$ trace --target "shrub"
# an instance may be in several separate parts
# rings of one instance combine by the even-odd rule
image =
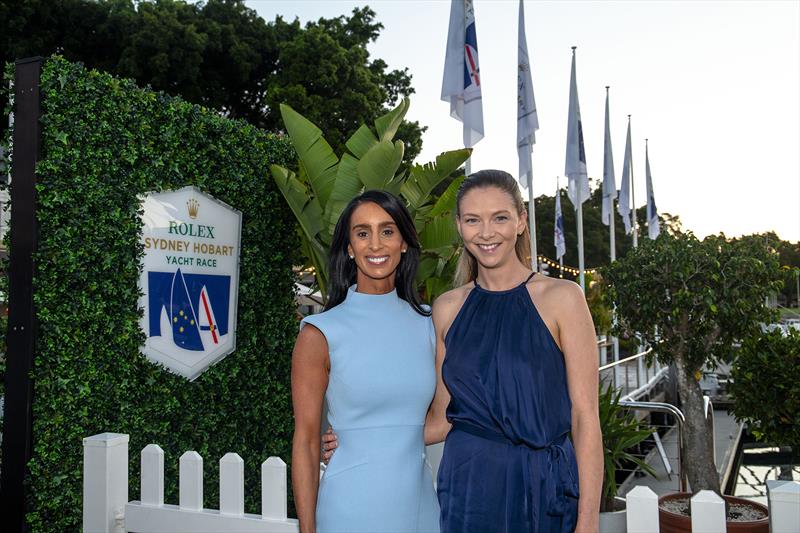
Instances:
[[[291,344],[295,335],[292,269],[297,245],[295,221],[269,175],[270,163],[286,164],[297,159],[287,141],[240,121],[227,120],[213,111],[135,85],[56,57],[44,61],[41,77],[42,114],[41,159],[37,168],[39,243],[35,253],[34,296],[39,325],[34,367],[33,436],[27,519],[33,531],[76,531],[81,525],[82,437],[106,431],[130,433],[131,499],[138,497],[138,453],[147,443],[157,443],[165,450],[165,500],[177,503],[178,457],[192,448],[204,457],[206,503],[218,498],[218,459],[229,450],[244,458],[248,513],[258,509],[259,464],[271,454],[289,459],[292,425],[289,382]],[[137,282],[141,255],[139,194],[181,187],[192,184],[243,212],[237,350],[191,383],[147,361],[138,351],[145,338],[140,330]]]

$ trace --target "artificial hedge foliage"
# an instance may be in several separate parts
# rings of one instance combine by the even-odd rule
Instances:
[[[246,512],[260,512],[260,463],[272,454],[289,460],[292,425],[290,406],[290,349],[298,327],[294,312],[292,267],[297,247],[295,221],[269,176],[269,164],[291,164],[296,158],[288,141],[242,122],[223,118],[218,113],[78,65],[57,57],[46,59],[41,76],[42,114],[42,157],[37,168],[39,239],[34,280],[39,329],[34,373],[33,440],[27,520],[34,531],[73,531],[81,529],[82,438],[106,431],[130,434],[130,499],[139,499],[139,451],[149,443],[157,443],[165,450],[165,501],[177,504],[178,458],[186,450],[196,450],[204,459],[205,505],[218,505],[218,460],[227,452],[237,452],[245,461]],[[237,350],[191,383],[149,362],[139,351],[145,337],[139,328],[138,288],[139,266],[143,252],[138,195],[148,191],[176,189],[192,184],[243,212]]]

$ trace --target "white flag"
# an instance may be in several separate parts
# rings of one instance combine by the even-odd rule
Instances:
[[[582,125],[578,97],[576,77],[576,67],[575,48],[573,47],[570,87],[568,121],[565,173],[569,179],[568,188],[568,196],[576,209],[584,202],[589,199],[589,187],[583,138]]]
[[[534,95],[524,22],[524,13],[523,0],[519,1],[518,42],[518,97],[517,120],[517,147],[519,163],[519,171],[518,178],[521,185],[527,188],[532,187],[532,172],[530,156],[535,142],[535,131],[539,128],[537,112]]]
[[[632,230],[631,211],[631,181],[632,159],[631,134],[631,127],[629,118],[627,133],[626,142],[622,180],[618,203],[618,211],[622,218],[625,226],[625,233],[630,234]]]
[[[602,223],[609,226],[611,222],[610,218],[613,214],[613,201],[617,196],[612,148],[611,140],[609,110],[609,97],[607,89],[605,113],[605,128],[604,151],[604,165],[602,189]]]
[[[556,256],[559,260],[566,254],[566,249],[564,231],[564,223],[562,213],[560,197],[560,190],[557,184],[555,204],[554,242],[556,249]]]
[[[484,137],[481,85],[475,20],[472,0],[452,0],[441,99],[450,103],[450,115],[463,123],[463,139],[465,147],[472,147]]]
[[[660,226],[658,217],[657,208],[655,203],[654,196],[647,144],[646,145],[646,177],[647,211],[648,234],[650,239],[654,240],[660,235]]]

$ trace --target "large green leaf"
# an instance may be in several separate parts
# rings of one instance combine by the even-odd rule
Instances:
[[[299,229],[301,237],[301,250],[303,255],[306,259],[308,264],[314,268],[316,285],[322,295],[323,301],[327,301],[328,276],[327,267],[328,260],[327,247],[318,246],[315,241],[309,241],[301,229]]]
[[[401,140],[394,143],[390,141],[381,141],[374,146],[362,157],[357,166],[358,174],[361,181],[367,189],[376,189],[387,190],[391,188],[404,153],[404,145]]]
[[[437,250],[443,248],[455,249],[459,241],[459,236],[456,227],[455,222],[451,216],[441,215],[430,220],[421,232],[419,236],[422,247],[426,250]]]
[[[376,119],[375,124],[378,135],[381,141],[391,141],[402,122],[410,106],[410,99],[404,98],[397,107],[388,113]]]
[[[294,173],[283,167],[271,164],[270,169],[274,180],[296,218],[305,236],[310,242],[310,246],[319,248],[325,256],[324,249],[319,241],[319,235],[324,227],[323,213],[319,203],[316,198],[309,195],[307,189],[296,177]]]
[[[461,176],[453,181],[444,192],[436,201],[432,209],[427,215],[431,217],[435,217],[449,212],[452,216],[455,216],[456,210],[456,203],[458,191],[466,176]]]
[[[346,147],[358,158],[362,158],[378,141],[374,134],[368,126],[362,124],[356,132],[350,137],[346,143]]]
[[[305,168],[312,188],[321,207],[325,206],[333,189],[339,160],[317,126],[285,104],[281,104],[280,109],[284,124],[297,153]]]
[[[419,261],[419,265],[416,276],[416,282],[418,286],[423,286],[426,280],[434,276],[437,268],[438,259],[436,257],[423,254]]]
[[[335,185],[328,203],[325,210],[325,218],[328,231],[332,232],[342,212],[348,203],[363,190],[364,185],[359,178],[357,168],[359,160],[349,154],[345,153],[342,157],[338,168]]]
[[[411,169],[410,176],[402,186],[401,193],[412,209],[419,208],[430,199],[431,192],[445,179],[458,169],[460,165],[464,163],[471,153],[471,149],[461,149],[440,154],[437,158],[435,163],[429,163],[422,165],[414,165]]]

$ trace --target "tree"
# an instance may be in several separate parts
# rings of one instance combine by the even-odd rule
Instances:
[[[738,421],[746,421],[749,431],[759,440],[776,446],[789,445],[795,447],[800,445],[800,383],[797,378],[800,373],[800,332],[790,327],[787,332],[776,329],[746,340],[738,352],[731,373],[732,380],[728,389],[733,401],[732,411]]]
[[[765,245],[763,239],[756,236],[729,241],[723,235],[706,237],[702,242],[690,233],[671,235],[662,233],[656,241],[645,239],[638,249],[630,250],[625,257],[602,269],[609,296],[616,306],[619,320],[618,333],[631,335],[635,332],[652,347],[654,355],[664,364],[675,364],[679,394],[685,416],[686,462],[687,475],[693,491],[708,489],[719,492],[719,480],[714,463],[713,440],[706,424],[703,395],[698,383],[703,367],[731,360],[735,343],[760,334],[759,324],[772,321],[775,312],[765,306],[765,297],[781,287],[777,254]]]
[[[452,176],[468,158],[472,150],[462,149],[439,154],[435,163],[412,166],[408,172],[401,168],[404,150],[404,141],[394,139],[410,104],[405,98],[396,108],[375,120],[374,130],[363,124],[346,142],[347,151],[338,157],[317,126],[287,105],[280,106],[285,125],[299,158],[298,173],[277,165],[271,167],[272,175],[298,222],[303,251],[308,267],[314,267],[316,281],[324,300],[327,301],[328,283],[328,252],[336,224],[347,203],[366,189],[381,189],[400,196],[405,201],[419,235],[422,250],[417,278],[420,292],[428,303],[451,287],[459,250],[459,238],[454,221],[457,190],[464,178],[463,173],[453,181]],[[450,183],[440,195],[433,192],[446,182]]]
[[[178,0],[62,0],[54,3],[48,0],[0,0],[0,61],[5,62],[26,56],[59,54],[90,67],[104,70],[220,111],[230,117],[244,119],[259,127],[273,131],[282,130],[279,103],[287,103],[324,128],[331,144],[338,151],[344,151],[344,141],[361,124],[382,113],[414,92],[407,69],[390,70],[382,59],[371,59],[366,46],[377,39],[383,26],[375,20],[375,13],[368,7],[354,9],[351,15],[319,20],[302,26],[298,20],[288,22],[278,15],[274,21],[266,22],[240,0],[211,0],[195,3]],[[422,128],[416,121],[402,124],[406,147],[404,165],[408,166],[420,152]]]

